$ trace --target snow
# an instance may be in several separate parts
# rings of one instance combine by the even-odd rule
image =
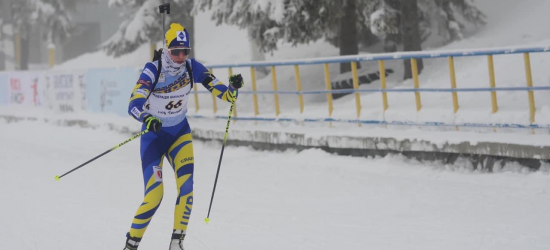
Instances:
[[[384,17],[385,13],[384,8],[380,8],[372,13],[370,16],[370,25],[371,31],[374,35],[381,36],[381,37],[385,35],[384,28],[385,30],[385,24],[382,19]]]
[[[132,2],[129,0],[109,0],[108,3],[108,5],[109,7],[120,6],[127,3]]]
[[[207,213],[221,145],[195,141],[195,186],[193,211],[186,241],[187,249],[353,249],[496,249],[547,249],[549,244],[547,234],[550,217],[546,216],[550,200],[550,183],[547,171],[531,173],[512,165],[494,174],[483,174],[471,170],[466,162],[451,166],[434,163],[421,163],[395,155],[384,158],[361,158],[330,155],[319,150],[272,152],[255,151],[245,147],[226,147],[209,225],[202,222]],[[33,121],[1,124],[6,133],[0,133],[0,152],[5,156],[2,165],[4,181],[0,182],[0,200],[7,201],[0,210],[6,216],[0,228],[0,249],[121,249],[136,208],[142,201],[141,171],[139,159],[139,143],[131,142],[55,182],[54,178],[130,137],[104,128],[88,129],[65,127]],[[168,167],[165,171],[165,198],[149,227],[140,250],[167,248],[172,227],[173,206],[177,188]]]
[[[143,65],[138,66],[139,62],[150,60],[150,55],[148,52],[149,44],[145,44],[140,46],[137,50],[128,54],[124,56],[118,57],[110,57],[106,55],[106,52],[102,51],[92,52],[76,58],[69,60],[64,63],[53,68],[55,70],[74,70],[86,68],[118,68],[127,67],[130,65],[143,68]],[[106,57],[109,60],[105,60]]]
[[[547,212],[550,202],[549,164],[543,165],[540,171],[531,172],[518,165],[509,164],[490,175],[473,171],[470,162],[458,160],[453,166],[437,162],[420,162],[395,155],[382,158],[360,158],[331,155],[319,150],[273,152],[257,151],[244,147],[226,147],[210,224],[204,223],[221,147],[220,143],[195,141],[195,202],[186,247],[192,249],[392,249],[483,250],[547,249],[550,245],[547,235],[550,219]],[[121,249],[135,210],[142,200],[141,174],[138,141],[129,143],[56,182],[52,179],[131,137],[123,128],[138,129],[140,125],[127,116],[96,113],[57,113],[53,111],[3,105],[0,115],[35,118],[12,123],[0,118],[0,157],[4,179],[0,184],[1,213],[6,215],[0,228],[0,249]],[[361,94],[362,119],[393,121],[464,123],[504,123],[529,124],[528,96],[523,92],[498,92],[499,111],[492,115],[489,92],[476,93],[459,93],[460,111],[453,113],[451,93],[422,93],[423,110],[416,112],[413,93],[388,93],[390,108],[383,113],[381,93]],[[240,130],[299,132],[311,135],[354,135],[430,141],[439,145],[464,141],[514,143],[522,145],[550,146],[549,130],[530,130],[477,128],[388,126],[359,126],[355,124],[240,122],[230,125]],[[550,8],[550,1],[478,0],[477,4],[488,17],[488,24],[473,35],[466,34],[463,40],[439,48],[424,48],[439,51],[503,47],[549,46],[550,30],[538,26],[550,21],[544,10]],[[210,19],[210,12],[197,15],[196,51],[199,61],[209,64],[249,62],[250,54],[246,30],[226,25],[216,26]],[[172,223],[175,182],[170,173],[165,172],[165,198],[143,240],[140,250],[164,248],[168,246]],[[132,53],[118,58],[106,56],[104,52],[89,53],[57,66],[54,70],[70,70],[94,68],[141,68],[149,58],[149,45],[145,44]],[[282,114],[278,117],[298,119],[328,117],[326,95],[305,95],[305,113],[299,112],[297,95],[279,95]],[[488,87],[487,59],[483,57],[455,58],[458,88]],[[526,87],[522,54],[494,56],[498,87]],[[295,47],[282,43],[279,50],[265,57],[270,61],[329,57],[338,55],[338,50],[325,41]],[[419,85],[426,88],[449,88],[450,82],[446,59],[426,59]],[[531,54],[534,86],[550,86],[550,53]],[[324,90],[324,73],[321,65],[300,66],[303,90]],[[352,95],[334,101],[333,119],[356,119],[355,101]],[[550,102],[545,91],[536,91],[536,124],[550,125]],[[397,71],[388,77],[388,88],[412,88],[412,80],[402,81],[402,61],[386,61],[386,67]],[[279,91],[296,90],[293,67],[276,67]],[[238,116],[254,117],[252,95],[241,95],[237,103]],[[199,113],[195,112],[194,101],[189,102],[190,115],[212,116],[212,99],[202,94]],[[261,117],[276,117],[272,95],[259,95]],[[225,120],[191,119],[191,127],[224,130]],[[257,80],[258,90],[272,90],[271,75]],[[251,89],[249,68],[234,68],[232,72],[244,74],[246,91]],[[361,70],[367,72],[379,70],[376,62],[364,62]],[[90,127],[66,126],[68,120],[90,122]],[[218,101],[218,115],[226,115],[230,106]],[[227,79],[227,71],[219,69],[214,72],[221,79]],[[330,65],[331,76],[338,75],[340,65]],[[258,4],[280,4],[284,1],[259,1]],[[378,88],[377,83],[360,88]],[[111,0],[110,5],[125,1]]]
[[[457,22],[453,21],[449,21],[448,25],[449,30],[454,33],[457,34],[457,40],[459,40],[463,39],[463,35],[462,35],[460,26]]]
[[[261,10],[266,12],[269,13],[269,19],[273,20],[276,22],[280,22],[283,20],[284,16],[284,9],[285,11],[284,1],[274,0],[257,0],[255,1],[251,1],[250,5],[250,9],[251,13],[256,14],[256,10]]]
[[[131,20],[126,29],[124,35],[124,40],[131,41],[138,39],[149,40],[149,38],[143,29],[143,27],[151,27],[155,23],[159,23],[158,16],[155,12],[161,1],[155,0],[150,0],[145,2],[137,11],[136,16],[141,18],[135,18]]]

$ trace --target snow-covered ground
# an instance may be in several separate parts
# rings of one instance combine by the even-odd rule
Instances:
[[[195,142],[195,202],[186,246],[189,250],[258,249],[312,249],[451,250],[480,249],[487,250],[550,249],[550,217],[547,211],[550,204],[550,177],[546,168],[539,172],[529,173],[520,167],[504,169],[493,174],[484,174],[470,171],[466,162],[451,166],[434,163],[422,163],[397,156],[371,159],[330,155],[319,150],[276,152],[255,151],[244,147],[227,147],[209,224],[204,224],[221,147],[219,143]],[[108,123],[136,128],[140,125],[129,117],[118,117],[112,114],[86,113],[56,114],[49,111],[13,107],[0,107],[0,115],[47,118],[10,124],[0,118],[0,165],[4,178],[0,185],[0,211],[4,216],[0,228],[0,249],[121,249],[134,214],[142,199],[141,173],[138,142],[132,142],[56,182],[54,178],[128,138],[128,134],[117,133],[104,124]],[[380,93],[362,95],[362,119],[461,122],[492,122],[528,124],[527,94],[506,92],[498,94],[500,111],[491,115],[489,93],[459,94],[461,109],[453,115],[450,93],[423,94],[424,109],[417,113],[414,108],[414,96],[410,93],[389,93],[390,109],[382,116]],[[549,46],[550,31],[539,26],[550,21],[544,10],[550,8],[550,2],[545,0],[478,0],[481,9],[487,14],[489,23],[467,39],[434,49],[438,50],[512,46]],[[287,131],[426,139],[437,142],[482,141],[511,142],[530,145],[549,145],[548,131],[537,130],[535,135],[525,130],[455,130],[454,126],[438,132],[433,128],[381,127],[332,124],[303,125],[298,124],[238,122],[231,126],[246,129]],[[246,31],[230,26],[216,27],[205,14],[199,16],[196,51],[199,59],[208,64],[249,61],[250,55]],[[172,226],[173,207],[176,191],[170,169],[165,172],[165,199],[149,228],[140,250],[167,248]],[[102,67],[141,67],[149,58],[148,45],[129,55],[116,59],[99,52],[82,56],[57,67],[62,70]],[[486,58],[457,58],[456,63],[458,87],[488,87]],[[497,86],[526,86],[521,55],[496,56]],[[294,47],[284,44],[267,60],[336,56],[338,50],[324,41]],[[282,117],[326,117],[328,113],[324,95],[306,97],[306,114],[299,115],[297,96],[281,96]],[[444,59],[425,60],[426,67],[420,78],[421,87],[444,88],[450,87],[447,64]],[[532,55],[533,77],[536,86],[550,86],[550,53]],[[301,73],[304,90],[324,89],[322,66],[304,66]],[[537,109],[537,124],[550,124],[550,101],[544,92],[535,93]],[[355,119],[355,103],[351,96],[335,101],[335,118]],[[292,67],[277,68],[279,90],[295,90],[294,72]],[[386,64],[397,71],[388,78],[388,86],[396,88],[411,88],[412,82],[401,80],[401,61],[390,61]],[[55,121],[67,118],[85,120],[100,125],[96,129],[60,126]],[[237,104],[239,116],[253,116],[251,96],[241,95]],[[274,106],[270,94],[260,97],[260,115],[274,118]],[[194,113],[194,102],[190,102],[190,114],[212,115],[210,96],[201,96],[201,112]],[[192,127],[217,126],[224,129],[224,121],[191,120]],[[257,80],[259,90],[271,90],[271,76]],[[226,115],[229,105],[218,101],[218,115]],[[233,69],[250,80],[249,68]],[[363,69],[376,69],[376,63],[363,63]],[[223,80],[228,76],[226,72],[219,70],[214,73]],[[331,74],[338,74],[337,64],[331,66]]]
[[[372,159],[336,156],[317,150],[278,152],[261,152],[242,147],[227,147],[225,153],[209,225],[204,223],[216,170],[221,144],[195,141],[195,183],[194,206],[186,245],[187,249],[229,250],[234,249],[266,250],[285,249],[378,249],[399,250],[422,249],[447,250],[482,249],[486,250],[549,249],[550,243],[547,233],[550,228],[550,217],[547,212],[550,202],[550,176],[545,172],[526,173],[517,170],[488,174],[472,172],[460,167],[421,163],[396,156]],[[4,216],[0,230],[0,249],[40,250],[77,249],[121,249],[136,209],[142,201],[142,182],[138,142],[132,142],[55,182],[53,177],[67,171],[124,140],[128,137],[105,129],[84,129],[77,127],[59,127],[50,123],[32,122],[0,123],[4,133],[0,133],[1,168],[5,179],[0,184],[1,211]],[[167,249],[172,227],[173,206],[176,194],[172,170],[167,167],[164,171],[166,187],[164,201],[149,227],[140,249]]]

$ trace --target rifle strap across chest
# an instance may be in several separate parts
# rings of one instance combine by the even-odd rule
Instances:
[[[193,74],[190,64],[191,64],[191,60],[187,60],[186,63],[186,69],[189,75],[190,80],[191,84],[191,89],[193,89],[194,81]]]
[[[154,90],[158,82],[162,69],[162,58],[161,60],[162,52],[162,47],[161,49],[154,51],[153,62],[156,61],[157,61],[157,73],[151,89],[146,99],[147,101],[151,94]]]

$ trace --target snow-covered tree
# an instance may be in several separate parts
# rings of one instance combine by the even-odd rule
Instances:
[[[126,19],[120,24],[117,32],[101,46],[110,55],[119,56],[133,51],[143,44],[148,43],[153,43],[164,40],[164,37],[162,25],[168,28],[170,22],[177,20],[190,32],[192,47],[193,45],[193,19],[190,12],[193,8],[193,0],[171,0],[171,11],[170,15],[165,15],[166,24],[162,24],[162,18],[158,8],[165,1],[157,0],[109,0],[109,7],[121,7],[125,10],[121,15]]]
[[[401,3],[401,21],[403,49],[405,51],[418,51],[422,50],[421,44],[420,25],[418,6],[417,0],[406,0]],[[407,60],[404,60],[404,79],[412,78],[411,59]],[[421,72],[423,68],[423,63],[422,59],[417,59],[418,73],[422,73]]]
[[[463,39],[463,32],[465,25],[458,17],[459,15],[463,20],[473,24],[477,27],[487,24],[485,20],[486,16],[476,7],[472,0],[435,0],[436,13],[439,13],[441,25],[447,33],[449,41],[454,41]]]
[[[304,20],[310,19],[308,15],[299,16],[294,14],[298,12],[302,13],[301,9],[311,1],[251,0],[231,0],[227,1],[219,0],[200,0],[196,2],[195,12],[201,11],[207,9],[213,9],[212,19],[216,21],[217,25],[224,23],[250,29],[249,33],[256,42],[262,52],[271,52],[277,49],[277,41],[282,39],[293,44],[314,40],[320,37],[318,28],[313,26]],[[301,32],[293,27],[282,25],[292,20],[302,23],[294,23],[304,28]]]
[[[224,23],[238,26],[242,28],[251,28],[252,36],[262,52],[272,52],[277,50],[277,43],[281,40],[293,45],[304,44],[323,38],[340,48],[340,55],[358,54],[360,44],[370,44],[364,40],[374,38],[365,23],[366,18],[361,10],[368,4],[369,0],[346,0],[342,1],[320,0],[232,0],[225,1],[219,0],[197,0],[195,11],[207,9],[213,9],[212,18],[219,24]],[[346,71],[350,69],[342,69]]]
[[[446,42],[450,42],[464,38],[463,32],[465,28],[465,21],[478,27],[485,24],[485,16],[475,5],[472,0],[377,0],[372,2],[372,5],[364,10],[366,16],[370,17],[369,24],[371,31],[384,40],[384,50],[388,52],[398,51],[402,44],[402,51],[414,51],[421,50],[421,44],[431,36],[436,35],[444,38]],[[410,66],[409,62],[405,60],[405,79],[411,78]],[[438,34],[432,34],[432,25],[436,25],[440,28]],[[422,61],[418,59],[418,66],[420,72],[422,68]]]
[[[71,14],[75,12],[76,2],[71,0],[20,0],[11,2],[12,22],[17,30],[19,30],[23,35],[27,33],[29,26],[37,25],[45,31],[43,34],[47,39],[58,39],[62,41],[69,37],[71,29],[73,26]]]
[[[21,40],[21,69],[28,69],[29,47],[29,40],[31,27],[38,27],[46,42],[53,43],[57,41],[61,42],[70,37],[73,25],[72,20],[72,15],[76,8],[76,1],[72,0],[20,0],[16,1],[8,1],[8,4],[2,4],[9,9],[11,16],[10,20],[3,20],[3,25],[10,25],[18,33]]]
[[[421,40],[423,42],[433,35],[443,37],[448,42],[463,39],[466,24],[472,24],[478,28],[486,23],[485,16],[475,5],[473,0],[418,0],[417,5],[418,9],[419,29]],[[402,23],[400,20],[402,14],[400,10],[403,0],[374,0],[372,5],[375,9],[365,9],[366,15],[370,17],[369,26],[373,33],[384,39],[384,45],[385,51],[396,51],[398,46],[402,43],[401,39]],[[432,34],[434,24],[439,28],[437,34]]]
[[[372,6],[378,7],[373,11],[365,8],[365,15],[370,16],[370,29],[372,33],[384,39],[384,52],[393,52],[397,51],[398,44],[402,43],[401,42],[401,2],[398,0],[384,0]]]
[[[373,34],[384,40],[384,50],[389,51],[421,49],[420,43],[426,40],[431,34],[431,24],[444,20],[445,24],[445,31],[449,34],[449,40],[458,39],[462,36],[463,24],[453,15],[460,15],[465,21],[479,25],[484,24],[484,16],[475,6],[472,0],[415,0],[413,5],[407,0],[344,0],[340,1],[326,0],[197,0],[195,10],[213,9],[212,17],[218,24],[223,23],[234,25],[252,30],[252,36],[262,52],[274,52],[277,48],[277,43],[281,40],[292,45],[305,44],[323,38],[340,49],[340,55],[358,54],[360,45],[371,44],[377,41]],[[414,11],[413,15],[406,15],[412,20],[403,20],[403,11]],[[433,11],[445,16],[437,20],[431,20]],[[349,64],[342,64],[341,72],[349,71]],[[418,41],[417,46],[409,43]],[[405,35],[408,39],[405,46]],[[406,28],[408,33],[403,33]]]

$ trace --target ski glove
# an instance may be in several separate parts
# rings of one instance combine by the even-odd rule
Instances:
[[[236,74],[238,75],[233,75],[229,77],[229,83],[233,89],[237,89],[241,88],[244,84],[243,79],[241,75],[242,74]]]
[[[144,121],[147,130],[155,132],[159,132],[160,131],[162,127],[162,123],[160,119],[151,115],[147,115],[146,117],[145,115]]]

